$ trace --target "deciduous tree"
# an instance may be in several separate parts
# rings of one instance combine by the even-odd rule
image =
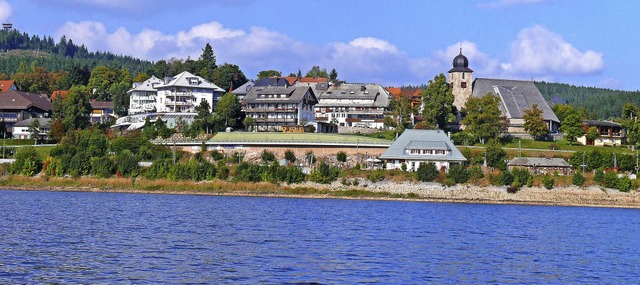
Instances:
[[[498,137],[506,126],[505,120],[501,117],[501,113],[499,108],[500,100],[496,95],[488,94],[481,97],[470,97],[466,104],[466,113],[467,113],[462,122],[466,127],[465,132],[469,133],[474,137],[478,138],[480,142],[484,144],[487,139]]]
[[[531,109],[524,110],[524,129],[536,140],[541,140],[545,139],[549,132],[547,125],[542,115],[543,111],[537,107],[537,104],[533,104]]]
[[[562,125],[560,129],[564,134],[566,140],[571,144],[579,137],[584,134],[584,128],[581,121],[579,116],[576,114],[571,114],[562,121]]]
[[[280,71],[274,70],[264,70],[259,72],[258,71],[257,78],[259,79],[273,77],[277,76],[278,77],[282,76],[282,74]]]
[[[434,79],[429,81],[429,85],[422,93],[424,105],[423,116],[423,121],[433,128],[444,129],[447,122],[454,118],[452,113],[454,97],[451,86],[447,81],[445,76],[442,73],[434,77]]]

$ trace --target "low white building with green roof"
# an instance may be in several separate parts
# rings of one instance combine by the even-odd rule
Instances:
[[[387,169],[401,169],[402,165],[406,165],[406,171],[416,171],[421,163],[434,163],[437,168],[447,171],[452,165],[465,163],[466,159],[458,149],[454,145],[446,133],[440,130],[411,130],[405,130],[405,132],[399,137],[391,145],[379,158],[383,161]]]

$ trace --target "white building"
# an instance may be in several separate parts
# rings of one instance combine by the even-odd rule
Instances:
[[[201,77],[197,76],[185,71],[173,77],[165,79],[164,83],[157,86],[157,93],[156,108],[157,112],[167,112],[190,113],[195,112],[195,108],[203,101],[208,101],[210,106],[210,111],[213,112],[218,100],[226,91]]]
[[[32,139],[32,133],[30,130],[33,121],[38,120],[38,133],[39,139],[43,139],[47,138],[49,133],[51,130],[51,118],[31,118],[19,122],[13,125],[13,138],[20,139]]]
[[[129,94],[130,102],[128,113],[130,115],[138,114],[156,112],[156,101],[157,91],[156,87],[165,83],[160,79],[154,76],[143,82],[133,82],[133,88],[127,92]]]
[[[384,116],[389,107],[390,97],[390,93],[379,84],[368,84],[346,83],[330,85],[326,83],[317,83],[314,90],[318,92],[318,103],[315,107],[315,118],[320,123],[325,123],[340,126],[355,127],[380,128],[384,128]]]
[[[285,127],[316,125],[314,117],[314,105],[318,102],[311,87],[299,86],[254,86],[248,93],[242,102],[243,110],[246,114],[246,116],[255,120],[255,126],[258,131],[280,131]]]
[[[406,129],[399,138],[395,140],[392,144],[380,157],[384,162],[387,169],[401,169],[404,164],[407,171],[416,171],[421,163],[434,163],[437,169],[448,171],[452,164],[462,164],[467,160],[458,149],[453,144],[447,134],[440,130],[420,130]]]

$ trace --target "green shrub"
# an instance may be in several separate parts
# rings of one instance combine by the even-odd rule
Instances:
[[[332,182],[336,180],[340,173],[339,168],[333,167],[323,161],[313,169],[309,176],[310,180],[317,183],[327,184]]]
[[[34,146],[26,146],[18,149],[15,155],[15,160],[11,166],[11,174],[20,174],[26,176],[33,176],[39,173],[42,169],[43,164]]]
[[[520,188],[528,181],[531,176],[530,172],[526,169],[520,168],[514,168],[511,172],[511,173],[514,178],[513,182],[511,185],[515,187]]]
[[[554,184],[554,180],[551,175],[548,174],[548,173],[543,176],[543,184],[545,188],[549,190],[553,188]]]
[[[418,180],[424,182],[431,182],[435,180],[439,173],[434,163],[421,163],[418,168],[416,172]]]
[[[115,162],[116,164],[116,169],[121,175],[126,176],[135,176],[137,173],[138,165],[138,161],[131,151],[125,149],[117,154]]]
[[[346,152],[342,151],[339,151],[336,155],[336,159],[340,162],[346,162],[347,158]]]
[[[274,153],[265,149],[264,149],[261,154],[261,158],[263,162],[267,163],[275,161],[276,158]]]
[[[469,180],[470,174],[470,172],[468,168],[462,165],[454,165],[450,167],[449,171],[446,176],[448,181],[449,179],[453,184],[453,185],[461,183],[465,183]]]
[[[617,189],[622,192],[628,192],[630,191],[632,187],[632,183],[630,179],[626,176],[625,176],[621,178],[618,178],[617,185]]]
[[[210,154],[211,157],[214,161],[218,161],[223,159],[224,158],[224,154],[221,152],[216,150],[212,150]]]
[[[377,182],[382,181],[386,178],[385,177],[383,170],[379,169],[378,170],[374,170],[367,173],[367,179],[373,183]]]
[[[527,178],[526,186],[528,187],[532,187],[533,185],[534,180],[533,176],[529,176],[528,180]]]
[[[296,159],[297,160],[295,155],[294,152],[288,149],[287,149],[284,154],[285,159],[291,163],[295,163]]]
[[[578,171],[573,175],[572,179],[572,183],[577,186],[582,186],[585,182],[585,178],[583,174],[579,171]]]
[[[513,184],[514,180],[514,176],[509,172],[501,172],[501,179],[502,185],[508,186]]]
[[[478,180],[483,178],[484,176],[481,166],[476,165],[471,167],[469,176],[469,180]]]
[[[102,178],[106,178],[110,177],[113,173],[113,171],[114,167],[112,162],[108,157],[104,156],[100,157],[92,157],[90,160],[91,165],[91,169],[90,174],[97,177]]]

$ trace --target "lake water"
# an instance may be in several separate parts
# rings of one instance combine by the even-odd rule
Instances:
[[[640,211],[631,209],[505,205],[490,205],[381,201],[236,197],[28,191],[0,191],[0,284],[36,284],[59,283],[112,284],[116,283],[151,284],[163,283],[178,284],[304,284],[309,283],[334,284],[375,283],[398,284],[626,284],[640,283]]]

